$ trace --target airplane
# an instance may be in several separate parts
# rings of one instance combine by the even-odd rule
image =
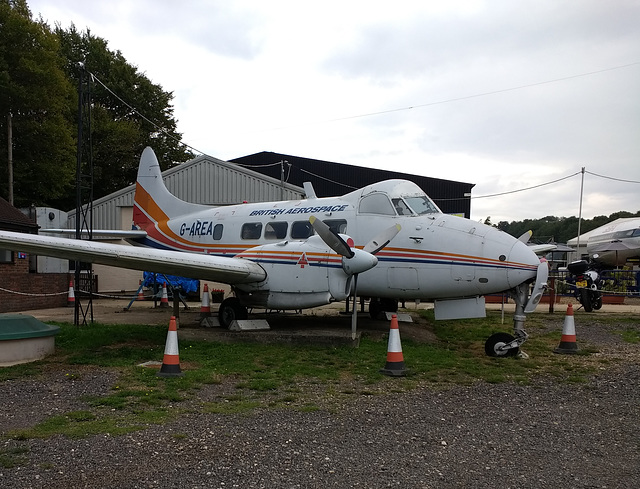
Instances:
[[[636,258],[640,258],[640,218],[621,218],[599,228],[590,234],[587,241],[587,253],[596,261],[606,265],[617,266],[624,265],[629,259]]]
[[[219,317],[222,327],[248,317],[248,307],[278,310],[298,310],[346,300],[353,295],[352,332],[355,338],[357,316],[356,295],[370,298],[369,312],[373,317],[382,311],[397,311],[399,300],[433,300],[436,320],[486,316],[484,294],[508,292],[515,302],[514,334],[496,333],[487,340],[484,351],[490,356],[515,356],[528,336],[524,329],[525,315],[534,311],[546,287],[548,266],[527,243],[530,233],[526,233],[518,239],[496,228],[461,217],[444,214],[416,183],[404,180],[388,180],[372,184],[339,197],[318,198],[309,182],[304,184],[306,199],[291,201],[248,203],[215,207],[182,201],[170,193],[163,182],[160,167],[152,149],[148,147],[142,153],[136,182],[132,230],[124,233],[131,246],[0,231],[0,248],[133,269],[158,272],[229,284],[235,294],[220,303]]]

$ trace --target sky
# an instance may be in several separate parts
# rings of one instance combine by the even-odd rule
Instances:
[[[34,17],[65,28],[72,24],[108,41],[109,49],[118,51],[153,82],[174,95],[174,112],[183,141],[199,152],[225,160],[265,151],[476,184],[472,192],[471,219],[495,223],[553,216],[590,218],[619,211],[640,212],[640,2],[633,0],[461,0],[335,1],[311,2],[287,0],[112,0],[104,3],[81,0],[27,0]]]

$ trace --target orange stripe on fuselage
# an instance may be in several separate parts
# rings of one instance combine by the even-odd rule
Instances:
[[[164,213],[160,207],[153,199],[150,195],[142,186],[139,182],[136,182],[136,188],[134,196],[134,200],[142,210],[152,218],[156,222],[168,221],[169,217]]]
[[[135,222],[135,224],[141,224],[141,227],[152,235],[146,227],[157,227],[159,231],[163,233],[166,237],[175,241],[191,247],[196,247],[190,251],[195,251],[204,252],[203,248],[196,249],[202,245],[198,243],[194,243],[179,236],[172,231],[168,225],[169,217],[154,200],[148,192],[136,181],[136,188],[134,200],[138,207],[151,218],[151,221],[148,220],[144,223]]]

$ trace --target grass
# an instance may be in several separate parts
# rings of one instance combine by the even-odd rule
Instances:
[[[52,369],[64,370],[69,381],[82,380],[83,366],[100,367],[116,373],[117,379],[105,395],[84,397],[86,410],[69,412],[53,416],[27,429],[12,431],[5,436],[18,440],[55,436],[84,437],[102,433],[117,435],[164,423],[185,412],[200,412],[221,415],[244,415],[260,409],[295,409],[306,412],[322,409],[333,410],[356,396],[371,396],[411,390],[421,383],[443,386],[479,382],[500,383],[505,382],[528,383],[544,375],[566,382],[584,382],[590,373],[604,364],[588,357],[593,350],[587,348],[579,357],[553,354],[560,339],[561,327],[545,332],[544,323],[548,316],[531,315],[526,324],[532,338],[524,346],[531,359],[491,358],[484,355],[484,340],[494,332],[510,330],[510,325],[502,325],[497,314],[491,313],[484,319],[435,322],[430,311],[425,315],[438,340],[434,344],[416,343],[405,338],[402,342],[404,358],[410,375],[400,378],[389,378],[379,372],[386,362],[386,341],[363,336],[359,348],[299,345],[228,344],[180,340],[179,347],[183,377],[158,378],[156,369],[139,367],[142,362],[162,359],[166,334],[165,326],[119,325],[94,325],[83,329],[60,323],[61,333],[56,337],[57,353],[42,361],[0,370],[0,381],[44,375]],[[0,453],[0,465],[5,466],[20,458],[20,454]],[[638,331],[622,331],[623,337],[630,342],[640,342]],[[205,400],[200,399],[197,392],[211,385]]]
[[[29,449],[26,447],[13,447],[11,448],[0,448],[0,467],[2,468],[9,469],[24,464],[26,460],[26,456],[29,452]]]

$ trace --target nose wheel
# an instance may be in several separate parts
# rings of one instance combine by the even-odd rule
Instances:
[[[485,343],[485,352],[488,356],[495,357],[512,357],[517,355],[520,350],[515,337],[510,334],[502,332],[498,332],[490,336]]]

